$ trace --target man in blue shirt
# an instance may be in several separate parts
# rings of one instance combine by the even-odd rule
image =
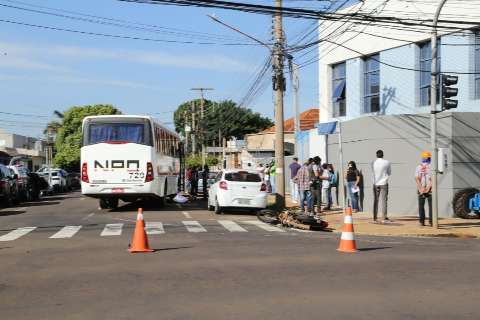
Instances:
[[[289,166],[291,173],[290,186],[291,194],[291,198],[293,203],[298,203],[299,194],[298,185],[294,182],[294,178],[297,176],[298,171],[301,167],[301,166],[298,162],[298,158],[294,157],[292,162]]]

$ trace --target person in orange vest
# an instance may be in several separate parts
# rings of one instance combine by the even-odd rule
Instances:
[[[421,153],[421,164],[416,168],[415,175],[415,180],[417,188],[418,197],[419,213],[419,223],[421,226],[425,226],[425,202],[428,201],[429,213],[429,223],[431,227],[432,225],[432,183],[430,163],[431,163],[431,154],[426,151]]]

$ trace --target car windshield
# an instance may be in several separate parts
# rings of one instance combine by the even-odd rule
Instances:
[[[246,171],[240,171],[238,172],[234,172],[226,173],[225,176],[225,180],[229,181],[242,182],[260,182],[262,181],[260,175],[255,173],[251,173]]]

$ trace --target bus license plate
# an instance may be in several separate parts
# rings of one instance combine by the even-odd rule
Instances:
[[[124,188],[113,188],[112,191],[112,193],[124,193]]]

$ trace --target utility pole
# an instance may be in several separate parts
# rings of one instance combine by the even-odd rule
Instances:
[[[430,129],[431,133],[432,165],[433,166],[431,174],[432,174],[432,220],[434,228],[438,229],[438,157],[437,134],[437,119],[436,114],[440,111],[437,111],[437,87],[438,85],[437,80],[438,76],[437,67],[438,52],[437,43],[437,26],[440,13],[447,0],[440,0],[433,21],[431,43],[432,54],[431,73],[431,113],[430,117],[431,123]]]
[[[206,162],[206,144],[205,146],[206,141],[205,136],[204,113],[205,109],[204,102],[204,91],[211,90],[215,90],[212,88],[205,88],[201,87],[199,88],[191,88],[191,90],[199,91],[200,93],[200,103],[201,117],[202,147],[202,166],[205,166]]]
[[[191,103],[192,119],[192,134],[191,132],[192,140],[192,145],[191,150],[192,148],[192,154],[195,155],[196,153],[196,121],[195,123],[196,117],[196,112],[195,103],[192,99]]]
[[[284,43],[282,23],[282,0],[275,0],[275,5],[278,10],[275,13],[273,18],[274,36],[274,43],[272,62],[273,60],[273,89],[275,93],[275,126],[276,130],[275,135],[275,159],[276,171],[275,175],[276,195],[276,206],[278,210],[282,210],[285,206],[285,191],[284,168],[284,112],[283,100],[285,88],[285,80],[283,72],[284,62]]]

